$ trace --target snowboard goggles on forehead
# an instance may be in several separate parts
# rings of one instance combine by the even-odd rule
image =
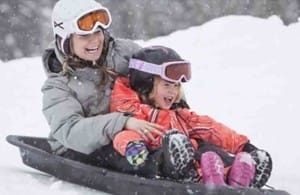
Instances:
[[[96,31],[96,30],[99,26],[104,29],[107,29],[109,26],[111,22],[111,16],[108,10],[104,8],[103,8],[100,10],[92,11],[77,18],[75,21],[76,24],[74,24],[76,29],[76,33],[81,35],[90,34]]]
[[[152,74],[160,76],[161,78],[170,82],[176,82],[174,83],[181,82],[188,82],[191,78],[191,66],[189,62],[185,61],[177,61],[167,62],[160,65],[151,63],[136,59],[130,59],[129,66],[129,68],[135,69],[141,71]]]

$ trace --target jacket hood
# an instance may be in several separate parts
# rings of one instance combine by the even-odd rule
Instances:
[[[55,43],[54,41],[50,43],[48,47],[44,52],[42,56],[42,59],[44,70],[47,76],[49,76],[54,73],[56,73],[56,74],[62,71],[62,64],[64,60],[64,58],[57,49],[55,45]]]

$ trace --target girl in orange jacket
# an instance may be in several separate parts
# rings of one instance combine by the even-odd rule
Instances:
[[[217,185],[224,185],[227,183],[233,186],[249,186],[255,179],[255,162],[249,153],[245,153],[245,147],[255,151],[256,149],[253,145],[249,144],[249,139],[245,136],[237,133],[237,132],[207,116],[198,115],[190,110],[182,97],[182,88],[181,83],[189,81],[191,77],[190,63],[184,60],[173,50],[166,47],[157,46],[142,49],[134,55],[129,64],[130,72],[129,79],[124,77],[119,77],[115,82],[111,97],[110,111],[128,113],[136,118],[158,124],[162,127],[164,136],[160,134],[154,134],[149,131],[147,124],[140,124],[140,133],[129,129],[121,131],[114,137],[113,144],[114,149],[122,156],[125,156],[130,164],[137,166],[147,163],[148,150],[162,147],[164,159],[163,172],[169,177],[186,181],[195,180],[199,180],[198,176],[202,176],[202,182]],[[236,166],[232,168],[232,173],[227,174],[227,173],[232,164]],[[235,161],[230,154],[238,155]],[[224,175],[228,175],[228,181],[225,181]],[[228,168],[223,169],[225,161],[229,161],[225,163]],[[242,180],[248,175],[247,179]],[[246,173],[241,172],[244,169]]]

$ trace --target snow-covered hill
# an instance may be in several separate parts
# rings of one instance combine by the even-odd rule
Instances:
[[[248,135],[254,144],[269,151],[273,158],[274,165],[273,174],[268,184],[276,188],[286,190],[292,194],[299,194],[300,170],[298,164],[300,162],[299,137],[300,95],[300,66],[299,54],[300,48],[300,23],[284,26],[277,17],[272,17],[267,20],[243,16],[229,16],[217,19],[198,27],[176,32],[168,36],[155,38],[146,42],[138,41],[141,45],[164,45],[174,48],[186,59],[192,62],[193,77],[190,83],[185,84],[185,89],[188,101],[193,109],[200,114],[206,114],[227,125],[241,133]],[[92,194],[106,194],[97,191],[60,181],[23,165],[19,156],[19,151],[5,141],[5,137],[10,134],[18,134],[36,136],[48,136],[49,129],[41,111],[41,102],[42,96],[40,89],[45,77],[40,56],[35,58],[27,58],[6,62],[0,62],[1,69],[0,88],[2,92],[0,98],[0,152],[2,156],[0,162],[0,194],[69,194],[75,195]]]

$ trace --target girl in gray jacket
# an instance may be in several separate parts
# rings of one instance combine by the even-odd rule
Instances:
[[[44,53],[43,60],[45,71],[47,75],[47,79],[42,87],[43,97],[43,112],[47,120],[51,130],[49,137],[50,143],[53,153],[88,163],[97,164],[101,163],[100,155],[94,155],[93,153],[101,153],[99,149],[104,146],[110,143],[116,133],[120,131],[124,128],[134,130],[141,134],[144,134],[140,129],[146,126],[149,131],[160,134],[160,126],[155,124],[133,118],[123,113],[109,113],[109,101],[113,83],[117,75],[127,75],[128,71],[128,61],[132,54],[137,51],[140,47],[132,41],[127,40],[115,39],[111,37],[107,30],[111,22],[111,16],[109,10],[94,0],[60,0],[55,5],[52,15],[52,24],[55,40]]]

